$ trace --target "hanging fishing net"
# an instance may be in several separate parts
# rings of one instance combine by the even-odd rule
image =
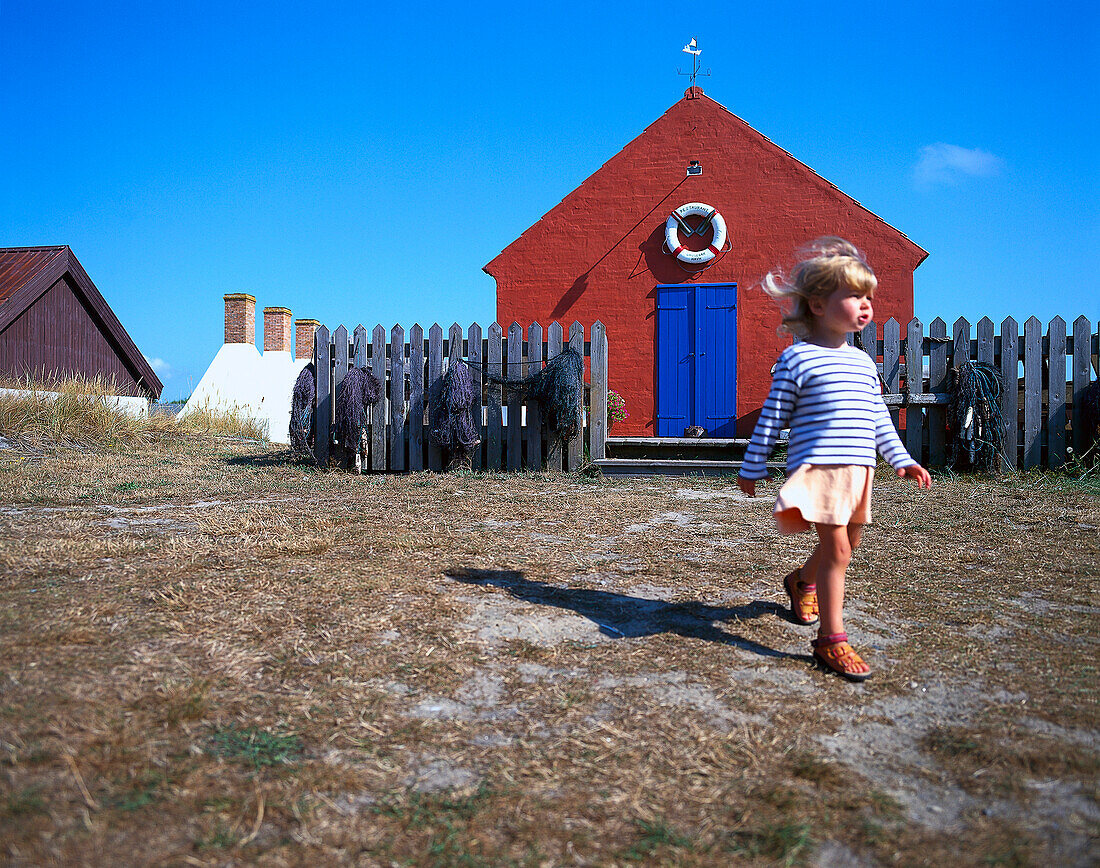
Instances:
[[[966,360],[952,369],[950,373],[947,425],[951,437],[949,463],[954,469],[990,472],[996,469],[1003,442],[1003,425],[1001,400],[1002,384],[999,372],[988,364]]]

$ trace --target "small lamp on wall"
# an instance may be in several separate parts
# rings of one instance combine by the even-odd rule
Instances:
[[[686,172],[687,176],[700,175],[702,174],[702,166],[698,160],[691,160]]]

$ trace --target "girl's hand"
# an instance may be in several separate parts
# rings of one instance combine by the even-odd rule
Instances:
[[[931,488],[931,477],[927,470],[918,464],[904,467],[896,471],[899,478],[909,477],[918,483],[918,488]]]
[[[741,491],[751,497],[755,497],[757,479],[747,479],[739,475],[738,478],[738,484]]]

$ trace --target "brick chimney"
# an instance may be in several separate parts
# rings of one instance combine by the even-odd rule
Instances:
[[[295,359],[301,359],[312,360],[314,348],[314,334],[321,325],[319,321],[312,319],[297,319],[295,323]]]
[[[248,294],[239,293],[224,295],[225,309],[225,343],[250,343],[255,345],[255,327],[256,299]]]
[[[284,307],[264,307],[264,331],[263,340],[264,352],[285,352],[290,353],[292,349],[291,326],[291,310]]]

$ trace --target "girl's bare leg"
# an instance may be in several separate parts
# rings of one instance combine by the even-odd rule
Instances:
[[[852,546],[847,526],[816,523],[819,542],[808,562],[812,564],[816,581],[820,616],[819,637],[844,632],[843,617],[843,607],[846,572],[851,560]]]

